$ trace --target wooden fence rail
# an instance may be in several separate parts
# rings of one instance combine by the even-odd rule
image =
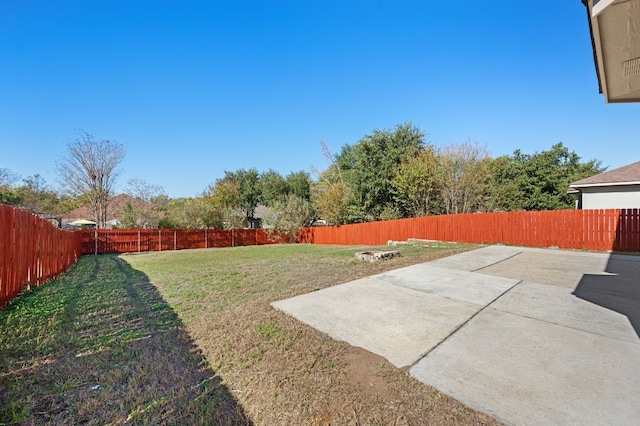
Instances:
[[[153,229],[145,229],[109,230],[101,229],[79,231],[82,239],[82,254],[125,253],[136,252],[159,251],[220,247],[228,247],[254,245],[261,245],[282,242],[282,240],[271,236],[263,229],[236,229],[228,230],[206,229],[193,230]]]
[[[329,227],[306,228],[303,233],[300,242],[323,244],[378,245],[386,243],[390,240],[403,241],[410,238],[458,242],[495,244],[499,243],[532,247],[558,247],[564,249],[580,249],[606,251],[640,252],[640,209],[609,209],[607,210],[574,210],[467,214],[432,216]]]
[[[0,204],[0,308],[15,296],[27,285],[37,286],[43,284],[62,273],[81,256],[81,240],[79,234],[59,229],[47,221],[27,211]]]

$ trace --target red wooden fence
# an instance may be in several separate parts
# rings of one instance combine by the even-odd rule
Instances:
[[[380,245],[390,240],[403,241],[411,238],[461,242],[494,244],[499,243],[533,247],[550,247],[554,246],[565,249],[582,249],[604,251],[640,252],[640,209],[611,209],[609,210],[575,210],[468,214],[433,216],[330,227],[305,228],[300,242],[323,244]]]
[[[271,238],[264,229],[238,229],[226,230],[204,229],[197,230],[145,229],[109,230],[102,229],[78,231],[82,238],[82,254],[122,253],[133,252],[160,251],[203,248],[260,245],[280,242],[283,240]]]
[[[582,249],[608,251],[640,252],[640,209],[578,210],[468,214],[435,216],[339,226],[335,227],[305,228],[299,242],[322,244],[379,245],[391,240],[402,241],[411,238],[489,244],[501,243],[533,247],[557,247],[565,249]],[[261,229],[202,230],[91,230],[72,232],[59,230],[46,221],[28,212],[0,204],[0,307],[17,295],[26,284],[40,285],[62,273],[82,254],[135,252],[269,244],[284,240],[271,238],[267,232]]]
[[[57,276],[63,272],[81,256],[81,244],[80,235],[76,233],[60,230],[47,221],[27,211],[0,204],[0,308],[15,296],[27,285],[40,285]]]

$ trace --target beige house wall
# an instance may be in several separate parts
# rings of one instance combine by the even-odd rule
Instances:
[[[581,188],[582,196],[582,209],[589,209],[634,208],[640,208],[640,185],[630,185],[626,186],[619,186],[593,187]]]

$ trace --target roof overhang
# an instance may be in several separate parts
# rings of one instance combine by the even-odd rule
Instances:
[[[640,0],[581,0],[587,9],[593,48],[594,58],[600,91],[608,103],[633,102],[640,102]]]
[[[636,185],[640,186],[640,181],[630,181],[628,182],[618,182],[602,183],[582,184],[574,185],[575,184],[570,185],[571,190],[572,189],[578,190],[583,188],[602,187],[608,187],[627,186],[631,186]]]

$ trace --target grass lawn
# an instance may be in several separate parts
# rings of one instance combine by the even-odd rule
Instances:
[[[25,292],[0,312],[0,424],[174,424],[351,425],[497,424],[491,417],[475,411],[417,381],[376,355],[334,340],[270,307],[270,302],[465,250],[473,246],[441,243],[394,246],[403,256],[371,264],[355,260],[354,252],[389,248],[306,245],[276,245],[82,257],[65,275],[44,286]]]

